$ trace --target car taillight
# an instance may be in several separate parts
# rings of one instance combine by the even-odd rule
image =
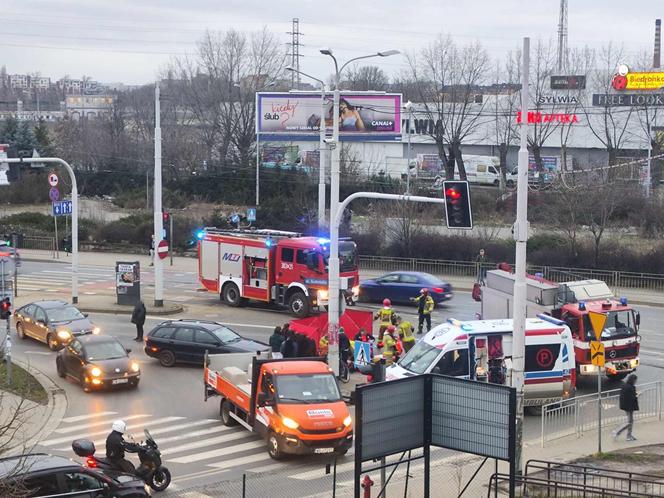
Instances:
[[[92,457],[87,457],[86,459],[86,463],[88,467],[92,468],[96,468],[97,467],[96,460]]]
[[[435,293],[443,293],[444,291],[444,289],[440,287],[436,287],[431,290]]]

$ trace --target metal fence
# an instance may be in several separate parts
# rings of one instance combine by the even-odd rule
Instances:
[[[26,236],[24,235],[18,239],[18,249],[26,249],[43,250],[52,251],[55,255],[56,246],[56,242],[54,237],[39,236]]]
[[[580,438],[585,432],[598,429],[598,395],[595,393],[548,404],[542,407],[541,422],[541,446],[544,447],[547,442],[567,436],[575,435]],[[662,388],[664,384],[661,380],[660,381],[639,385],[637,389],[639,393],[639,411],[634,413],[635,420],[650,418],[657,418],[662,421]],[[619,401],[620,389],[616,389],[601,393],[602,423],[603,427],[621,424],[625,419],[625,414],[619,408]]]
[[[536,265],[528,265],[527,270],[531,274],[542,273],[543,278],[556,282],[560,282],[584,279],[595,279],[604,280],[613,290],[626,289],[639,289],[647,291],[653,291],[664,292],[664,274],[580,268],[572,268]],[[421,271],[441,276],[454,277],[466,277],[477,278],[479,267],[477,262],[445,260],[437,260],[376,256],[360,255],[360,266],[361,270],[388,271]],[[484,268],[494,269],[497,264],[491,263],[483,264]]]

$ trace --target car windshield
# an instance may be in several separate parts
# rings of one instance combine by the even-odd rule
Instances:
[[[424,374],[428,368],[437,358],[442,351],[422,340],[417,342],[415,346],[398,362],[399,366],[409,371],[418,374]]]
[[[637,335],[631,311],[625,310],[623,311],[611,311],[607,313],[607,317],[604,328],[601,335],[601,340],[614,339],[629,337]],[[587,340],[595,340],[594,332],[588,315],[584,315],[584,328]]]
[[[84,316],[76,307],[72,306],[64,306],[57,308],[47,309],[47,313],[49,321],[54,322],[59,322],[76,320],[84,318]]]
[[[241,337],[236,333],[230,329],[221,325],[219,328],[210,331],[223,343],[229,343],[241,341]]]
[[[326,373],[322,374],[300,374],[280,375],[276,377],[277,397],[278,403],[288,403],[292,404],[305,403],[330,402],[339,401],[341,397],[336,381],[331,373]]]
[[[339,241],[339,256],[340,272],[347,272],[356,270],[358,266],[358,253],[356,244],[352,241]],[[326,268],[328,267],[329,251],[329,245],[326,244],[323,255],[323,261]]]
[[[127,353],[124,347],[118,342],[102,342],[98,343],[85,345],[85,351],[86,359],[90,361],[97,360],[102,360],[126,357]]]

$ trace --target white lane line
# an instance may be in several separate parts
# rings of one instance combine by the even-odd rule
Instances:
[[[247,464],[252,464],[251,468],[247,469],[254,473],[258,473],[258,469],[254,468],[253,464],[258,463],[271,461],[274,462],[267,454],[265,449],[265,452],[258,453],[217,463],[209,464],[205,466],[221,470],[224,470]],[[287,462],[274,464],[278,467],[288,466]],[[265,458],[256,458],[262,455]]]
[[[247,437],[252,435],[248,432],[243,430],[232,434],[228,434],[212,438],[208,438],[203,440],[172,447],[169,447],[161,451],[162,455],[167,455],[205,447],[218,444],[222,444],[234,440],[247,438]],[[158,443],[161,444],[163,440]]]
[[[260,441],[250,442],[225,448],[218,449],[186,456],[169,459],[169,461],[176,463],[191,463],[203,460],[220,457],[250,449],[261,447],[265,447],[265,442],[261,439]]]
[[[213,434],[221,432],[225,432],[234,428],[220,425],[209,429],[198,430],[200,431],[188,432],[176,436],[172,436],[164,438],[159,438],[159,444],[183,440],[186,439],[190,439],[195,437]],[[217,419],[215,422],[219,422]]]
[[[44,446],[52,446],[63,443],[69,442],[74,439],[79,439],[84,438],[89,439],[92,437],[104,435],[108,434],[108,429],[103,431],[99,431],[92,433],[82,433],[71,436],[47,440],[39,443]],[[167,417],[151,421],[150,420],[150,425],[157,425],[183,419],[186,417]],[[135,429],[144,427],[144,425],[138,424],[127,425],[127,429]]]
[[[664,356],[664,352],[657,351],[645,350],[641,349],[639,353],[641,354],[652,355],[660,356]]]
[[[102,412],[83,415],[69,417],[61,419],[63,423],[71,423],[86,420],[91,418],[100,417],[108,415],[114,415],[118,412],[110,411],[105,411],[107,412]]]
[[[57,433],[64,434],[71,433],[87,429],[98,426],[102,426],[105,425],[110,426],[115,419],[108,419],[87,424],[79,425],[75,427],[60,428],[53,431]],[[151,416],[147,414],[141,414],[137,415],[128,416],[123,418],[124,421],[134,420],[139,418],[143,418]]]
[[[50,352],[38,351],[27,350],[29,351],[25,351],[25,354],[30,354],[45,355],[50,355],[52,354]]]
[[[274,463],[258,467],[252,466],[246,470],[255,474],[258,474],[275,470],[283,468],[284,463]],[[266,461],[274,462],[269,456]],[[213,465],[208,465],[211,466]]]

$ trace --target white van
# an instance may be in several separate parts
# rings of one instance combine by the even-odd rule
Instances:
[[[511,386],[513,319],[469,321],[465,322],[450,319],[427,333],[398,363],[386,368],[386,380],[393,380],[425,373],[433,373]],[[567,398],[573,394],[576,382],[575,359],[571,332],[564,322],[546,315],[538,315],[538,318],[527,318],[526,323],[524,406],[539,406]]]
[[[463,158],[467,179],[471,183],[493,185],[499,186],[500,181],[500,175],[499,170],[500,162],[499,158],[492,156],[468,155],[464,155]],[[455,170],[455,179],[459,179],[458,171]]]

